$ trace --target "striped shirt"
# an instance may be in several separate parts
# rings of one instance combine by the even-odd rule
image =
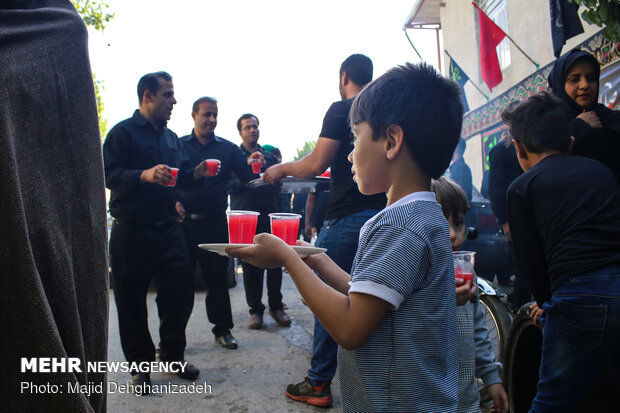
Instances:
[[[364,345],[352,351],[339,348],[339,365],[343,410],[357,413],[371,411],[398,412],[456,412],[459,388],[456,309],[454,296],[455,281],[448,225],[432,192],[415,192],[389,206],[367,222],[360,232],[359,246],[353,265],[350,292],[364,293],[378,297],[390,303],[391,307]]]

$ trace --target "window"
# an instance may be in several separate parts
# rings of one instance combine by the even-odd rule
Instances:
[[[506,0],[479,0],[479,6],[504,32],[508,34],[508,21]],[[509,44],[509,40],[505,38],[497,45],[497,49],[500,67],[503,70],[511,64],[511,58]]]

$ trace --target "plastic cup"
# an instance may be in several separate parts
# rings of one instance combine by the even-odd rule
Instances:
[[[459,251],[457,252],[453,252],[454,265],[455,273],[455,278],[463,279],[463,283],[466,283],[468,281],[474,282],[474,274],[475,252],[469,251]]]
[[[170,183],[166,184],[166,186],[173,187],[176,185],[176,182],[178,174],[179,169],[177,168],[171,168],[170,173],[171,174],[173,175],[173,181]]]
[[[255,234],[256,234],[257,220],[260,213],[255,211],[231,210],[227,212],[229,239],[230,244],[252,244]]]
[[[298,234],[301,215],[289,213],[273,213],[269,214],[271,225],[271,233],[284,241],[289,245],[296,245],[296,242]]]
[[[219,170],[220,160],[216,159],[208,159],[205,161],[207,164],[207,176],[216,176],[219,172]]]
[[[252,173],[255,174],[260,174],[262,165],[261,166],[261,161],[257,158],[255,158],[250,161],[251,163]]]

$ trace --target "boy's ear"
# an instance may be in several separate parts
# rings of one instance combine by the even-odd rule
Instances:
[[[527,159],[527,152],[524,145],[520,142],[514,139],[512,139],[512,141],[516,149],[518,157],[522,159]]]
[[[388,125],[385,135],[386,135],[385,149],[386,153],[386,158],[389,160],[394,160],[398,155],[401,151],[404,145],[404,132],[400,126],[395,124]]]

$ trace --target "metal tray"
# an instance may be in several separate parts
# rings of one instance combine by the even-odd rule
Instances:
[[[304,178],[288,177],[282,178],[279,184],[275,185],[266,183],[262,178],[256,179],[248,182],[248,186],[254,189],[259,189],[263,188],[270,191],[275,189],[279,187],[279,193],[311,193],[328,191],[329,189],[330,178],[326,177]]]

